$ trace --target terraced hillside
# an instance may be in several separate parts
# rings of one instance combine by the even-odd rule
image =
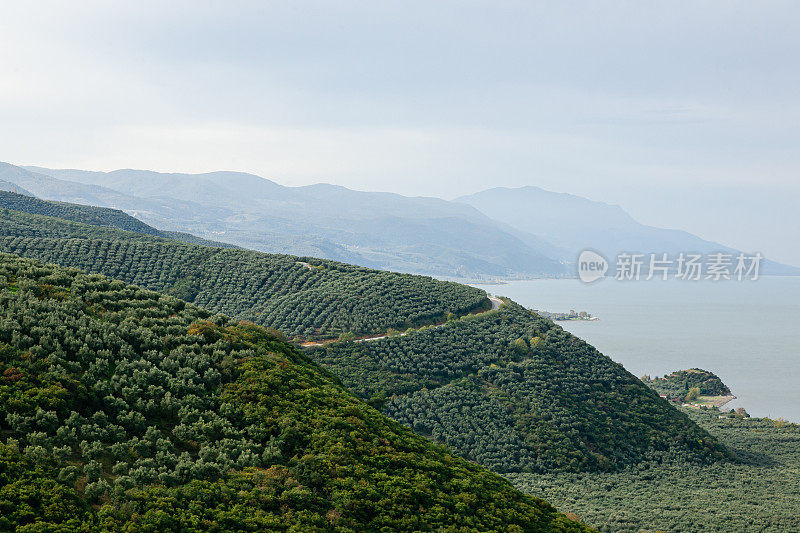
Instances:
[[[0,251],[21,255],[102,274],[151,289],[165,292],[213,310],[276,328],[289,335],[310,339],[336,337],[344,333],[363,335],[382,333],[389,328],[405,328],[443,321],[451,314],[460,315],[492,306],[483,291],[455,283],[440,282],[429,277],[385,272],[324,260],[267,254],[246,250],[198,246],[104,227],[90,226],[66,220],[0,209]]]
[[[213,531],[438,530],[442,528],[489,531],[585,531],[544,502],[516,491],[506,480],[460,458],[385,417],[349,393],[338,381],[288,344],[278,332],[212,315],[183,301],[104,278],[0,253],[0,530],[38,531]]]

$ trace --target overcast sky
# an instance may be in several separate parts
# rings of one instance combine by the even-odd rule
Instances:
[[[189,172],[246,170],[288,185],[330,182],[354,188],[450,198],[491,187],[533,185],[619,204],[644,223],[684,229],[713,240],[800,265],[800,4],[793,2],[649,2],[413,1],[317,2],[85,1],[39,2],[0,0],[0,160],[12,163],[103,170],[131,168]]]

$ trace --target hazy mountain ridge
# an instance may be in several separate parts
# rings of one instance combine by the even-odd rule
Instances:
[[[588,248],[602,252],[612,264],[621,251],[645,253],[714,252],[739,253],[734,249],[679,230],[658,228],[640,224],[619,206],[530,186],[514,189],[499,187],[450,201],[427,197],[408,197],[393,193],[356,191],[326,183],[290,188],[249,173],[223,171],[200,174],[166,173],[128,169],[105,172],[65,169],[61,170],[0,164],[0,178],[48,199],[118,208],[159,229],[189,233],[204,238],[268,252],[327,258],[374,268],[466,279],[555,277],[574,276],[573,264],[580,250]],[[798,268],[764,260],[763,273],[800,275]]]
[[[119,209],[129,213],[135,213],[136,217],[148,223],[151,217],[163,222],[157,225],[158,229],[171,230],[180,230],[171,220],[187,220],[187,225],[191,225],[192,221],[212,221],[224,216],[230,216],[229,212],[215,208],[173,199],[167,204],[157,198],[143,198],[101,186],[59,179],[5,163],[0,163],[0,178],[29,189],[33,195],[49,200],[54,200],[78,204]]]
[[[599,250],[612,264],[620,252],[655,254],[667,253],[671,258],[682,252],[706,254],[720,252],[737,255],[740,251],[728,246],[706,240],[683,230],[659,228],[645,225],[638,222],[619,206],[591,200],[570,194],[552,192],[536,187],[529,186],[517,188],[498,187],[458,198],[454,201],[474,206],[486,214],[520,231],[529,232],[553,242],[568,253],[560,259],[573,262],[583,249]],[[780,275],[800,275],[800,268],[765,260],[762,264],[764,273]],[[744,251],[753,254],[757,250]]]
[[[17,169],[15,178],[33,188],[37,194],[51,199],[118,207],[159,228],[191,232],[205,238],[223,241],[264,251],[325,257],[371,267],[447,276],[477,277],[486,276],[501,277],[560,276],[566,273],[563,265],[507,231],[474,208],[436,198],[411,198],[391,193],[353,191],[341,186],[322,184],[299,187],[286,187],[251,174],[235,172],[215,172],[197,175],[156,173],[151,171],[119,170],[110,173],[13,167]],[[61,180],[54,183],[44,178]]]

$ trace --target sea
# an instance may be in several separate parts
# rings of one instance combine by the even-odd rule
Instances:
[[[744,407],[752,416],[779,418],[800,423],[800,277],[779,277],[763,276],[756,280],[686,281],[680,280],[620,281],[610,278],[587,284],[575,279],[551,279],[516,281],[495,285],[475,284],[491,294],[508,297],[525,307],[551,312],[585,311],[600,319],[595,321],[559,321],[562,327],[591,344],[635,375],[662,376],[678,369],[701,368],[716,373],[737,398],[722,408]]]

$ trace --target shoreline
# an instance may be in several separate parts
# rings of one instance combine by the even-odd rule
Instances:
[[[717,400],[712,402],[714,406],[718,408],[718,409],[738,398],[734,395],[729,395],[731,396],[718,397],[718,399]]]
[[[696,408],[707,407],[713,407],[720,409],[725,405],[737,398],[737,397],[733,395],[727,396],[700,396],[696,401],[682,403],[683,406]]]

